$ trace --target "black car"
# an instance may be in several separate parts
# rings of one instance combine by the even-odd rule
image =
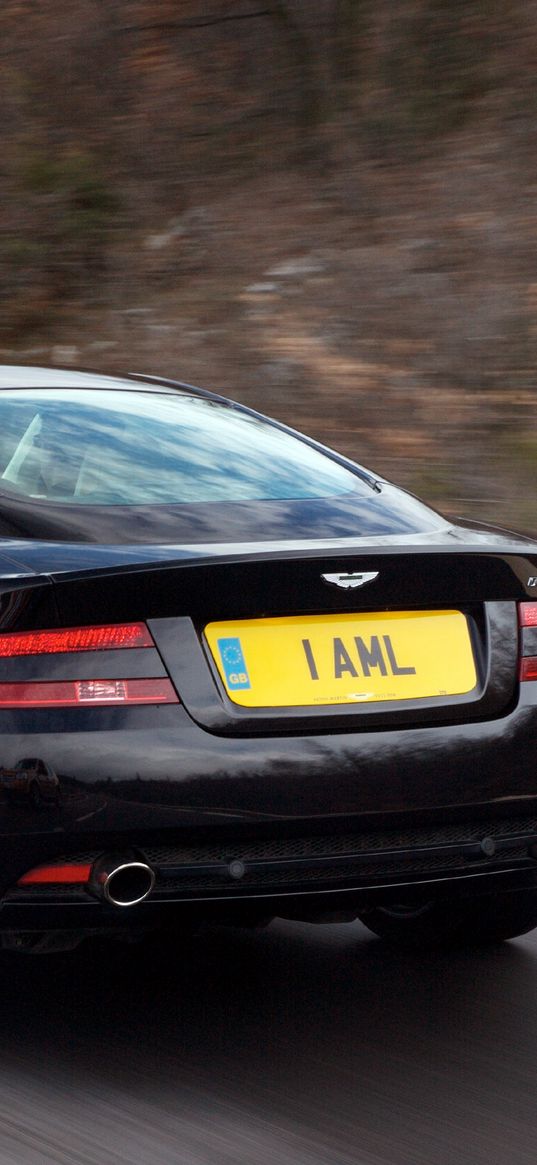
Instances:
[[[0,370],[0,937],[4,948],[38,951],[69,948],[86,935],[142,936],[162,928],[177,932],[207,918],[252,925],[277,917],[315,921],[362,919],[374,932],[408,945],[498,941],[530,930],[537,917],[537,542],[507,532],[446,520],[404,491],[307,438],[215,394],[165,380],[7,367]],[[30,771],[50,774],[48,791],[9,797],[9,783]]]

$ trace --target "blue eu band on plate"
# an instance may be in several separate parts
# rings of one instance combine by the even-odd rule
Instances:
[[[236,636],[218,638],[217,643],[220,658],[223,669],[228,690],[233,691],[241,690],[250,688],[250,683],[242,649],[240,638]]]

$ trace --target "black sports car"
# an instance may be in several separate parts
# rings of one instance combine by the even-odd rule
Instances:
[[[5,949],[62,950],[89,934],[139,935],[213,918],[251,925],[276,916],[317,921],[361,918],[373,931],[409,945],[497,941],[537,926],[537,542],[506,532],[447,521],[410,495],[303,436],[214,394],[166,380],[8,367],[0,369],[0,938]]]

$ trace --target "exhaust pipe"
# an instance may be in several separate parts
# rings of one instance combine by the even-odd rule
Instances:
[[[137,860],[134,856],[128,855],[107,855],[97,860],[93,865],[89,887],[96,896],[117,907],[131,907],[143,902],[153,890],[155,883],[155,872],[147,863]]]

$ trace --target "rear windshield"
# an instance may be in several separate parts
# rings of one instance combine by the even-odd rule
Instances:
[[[0,391],[0,535],[60,541],[123,544],[247,542],[423,532],[437,527],[441,520],[418,501],[396,490],[375,491],[365,472],[354,471],[276,425],[218,400],[160,391],[51,388]]]
[[[67,505],[154,505],[273,499],[323,498],[358,490],[366,494],[370,488],[350,472],[306,444],[262,420],[211,400],[155,393],[69,390],[1,393],[0,398],[0,475],[3,483],[32,498],[50,500]]]

